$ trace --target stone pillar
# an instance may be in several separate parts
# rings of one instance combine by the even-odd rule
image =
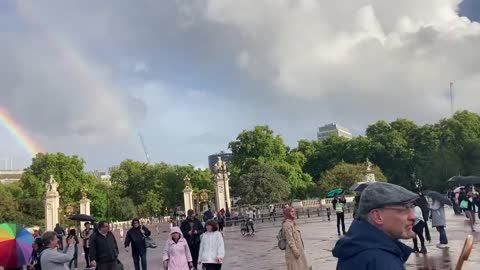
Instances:
[[[194,210],[193,197],[193,190],[189,187],[187,186],[183,191],[184,196],[184,200],[185,214],[187,214],[187,211],[190,209]]]
[[[91,201],[87,198],[82,198],[79,203],[80,205],[80,214],[90,215],[90,205]],[[80,222],[80,230],[82,231],[85,229],[84,224],[86,222]]]
[[[58,185],[51,175],[47,185],[47,190],[45,200],[45,231],[52,231],[55,227],[58,222],[59,224],[59,213],[58,211],[60,206],[59,203],[60,196],[57,190]]]

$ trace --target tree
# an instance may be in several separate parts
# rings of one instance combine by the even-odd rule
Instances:
[[[229,147],[232,151],[233,156],[232,163],[233,165],[241,170],[248,171],[247,162],[250,159],[257,159],[265,162],[268,161],[281,161],[285,160],[287,153],[287,149],[282,138],[278,135],[275,136],[273,131],[267,126],[257,126],[251,131],[244,130],[237,136],[236,140],[229,143]]]
[[[14,196],[8,189],[7,185],[0,184],[0,221],[1,223],[8,222],[15,222],[19,220],[18,206],[17,202]]]
[[[367,166],[364,163],[352,164],[341,162],[333,168],[325,172],[322,176],[319,182],[319,188],[321,197],[325,196],[330,190],[339,188],[341,189],[348,190],[354,183],[359,182],[363,182]],[[373,167],[372,170],[375,175],[376,180],[379,181],[385,182],[386,178],[378,167]]]
[[[81,197],[80,190],[82,186],[87,186],[92,183],[87,182],[88,178],[83,170],[85,161],[77,156],[68,156],[62,153],[51,154],[49,153],[38,153],[32,160],[32,164],[27,168],[22,176],[21,183],[26,196],[30,198],[42,199],[46,191],[46,183],[51,174],[59,184],[59,193],[61,197],[61,204],[65,205],[68,203],[77,202]]]
[[[290,194],[290,188],[287,179],[282,175],[276,172],[271,166],[265,164],[263,165],[256,165],[251,167],[248,173],[241,176],[240,180],[242,184],[239,187],[238,191],[244,203],[251,204],[260,204],[274,202],[281,202],[286,200]]]

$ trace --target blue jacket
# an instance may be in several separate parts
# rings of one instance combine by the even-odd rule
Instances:
[[[338,258],[337,270],[405,270],[404,265],[413,250],[399,241],[391,238],[383,232],[366,221],[358,220],[354,220],[348,232],[342,239],[338,240],[332,252],[333,256]]]

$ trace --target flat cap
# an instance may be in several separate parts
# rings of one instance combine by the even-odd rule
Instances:
[[[361,196],[358,208],[358,216],[361,218],[367,216],[372,209],[381,208],[387,205],[395,205],[407,203],[415,200],[420,196],[400,186],[388,183],[380,182],[375,182],[368,185],[362,193]]]

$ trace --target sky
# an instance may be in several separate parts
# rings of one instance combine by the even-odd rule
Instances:
[[[208,155],[228,149],[228,144],[243,130],[266,124],[283,137],[288,145],[294,147],[299,139],[315,139],[317,127],[330,123],[337,123],[348,128],[354,135],[362,135],[369,124],[381,119],[389,121],[399,118],[408,118],[420,124],[435,122],[450,115],[449,82],[454,82],[455,110],[466,109],[480,113],[480,62],[476,56],[480,43],[480,0],[350,0],[341,2],[322,0],[164,0],[44,1],[22,0],[0,0],[0,107],[8,112],[42,151],[59,152],[83,157],[89,170],[103,170],[128,158],[145,162],[145,157],[138,134],[142,135],[151,161],[208,167]],[[32,157],[0,123],[0,159],[14,159],[15,168],[27,167]]]

